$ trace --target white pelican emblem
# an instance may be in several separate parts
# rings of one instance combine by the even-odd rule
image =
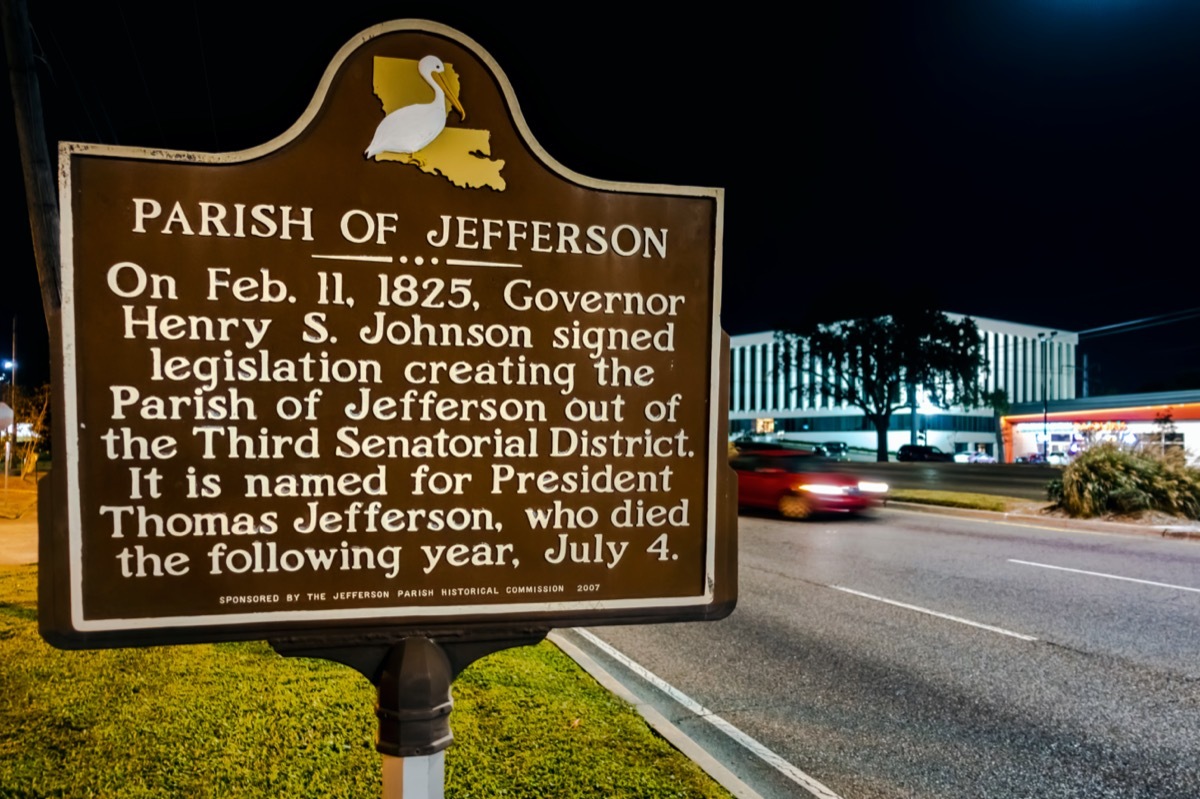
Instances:
[[[445,67],[441,59],[432,54],[419,59],[418,72],[434,91],[434,97],[431,102],[408,105],[392,111],[379,123],[372,140],[365,152],[365,157],[370,158],[384,152],[413,155],[436,139],[445,127],[448,114],[444,103],[447,98],[460,114],[460,119],[465,120],[465,113],[456,95],[447,85],[443,76]]]

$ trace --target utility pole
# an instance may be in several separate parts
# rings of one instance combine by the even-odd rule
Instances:
[[[12,434],[12,440],[15,447],[17,424],[16,415],[17,393],[17,318],[14,314],[12,321],[11,359],[10,364],[11,373],[10,378],[10,405],[13,411]]]
[[[57,335],[57,317],[60,306],[60,266],[57,240],[59,223],[56,171],[46,140],[40,94],[33,57],[28,14],[25,0],[0,0],[0,17],[8,59],[9,81],[12,94],[17,135],[25,184],[33,248],[41,290],[43,308],[52,343]]]
[[[1050,352],[1050,345],[1058,331],[1050,331],[1049,333],[1039,332],[1038,336],[1039,342],[1042,346],[1042,360],[1043,382],[1042,388],[1043,400],[1043,426],[1042,455],[1043,463],[1048,462],[1048,446],[1049,442],[1048,431],[1048,364]]]
[[[8,396],[9,404],[12,415],[11,425],[6,431],[4,462],[5,481],[7,487],[7,476],[11,468],[11,464],[16,452],[17,430],[17,409],[16,382],[17,372],[16,349],[16,326],[17,318],[14,314],[12,322],[12,339],[11,343],[12,351],[11,359],[4,363],[4,368],[10,372],[10,380]]]

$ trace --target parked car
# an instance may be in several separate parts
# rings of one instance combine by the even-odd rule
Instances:
[[[730,437],[730,440],[734,445],[739,447],[752,444],[755,445],[778,445],[776,433],[757,433],[743,432]]]
[[[810,451],[779,449],[746,450],[729,460],[738,475],[739,508],[756,508],[774,510],[788,518],[801,519],[817,514],[862,512],[876,505],[888,491],[886,483],[863,480],[854,475],[831,470],[827,459]]]
[[[829,458],[839,461],[849,461],[848,443],[839,441],[830,441],[821,443],[821,447]]]
[[[996,458],[988,453],[981,450],[973,450],[954,454],[953,458],[956,463],[985,463],[989,464],[996,463]]]
[[[778,450],[817,456],[823,459],[828,456],[823,446],[783,439],[768,441],[753,440],[748,438],[740,438],[732,442],[734,449],[739,453],[768,450]]]
[[[953,462],[953,454],[941,451],[938,447],[924,445],[902,445],[897,452],[897,460],[904,462]]]
[[[1070,457],[1066,453],[1056,452],[1052,452],[1045,456],[1038,452],[1015,458],[1015,462],[1019,463],[1023,463],[1047,465],[1065,465],[1070,462]]]

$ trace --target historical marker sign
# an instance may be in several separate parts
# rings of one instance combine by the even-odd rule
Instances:
[[[540,149],[526,128],[504,74],[477,45],[442,25],[408,21],[371,28],[336,55],[307,113],[283,136],[251,151],[213,155],[69,144],[61,145],[63,299],[55,494],[43,518],[43,628],[49,640],[68,646],[197,641],[286,633],[519,623],[562,624],[713,618],[729,613],[735,600],[735,523],[724,453],[723,336],[718,323],[722,202],[720,189],[612,184],[573,174]]]

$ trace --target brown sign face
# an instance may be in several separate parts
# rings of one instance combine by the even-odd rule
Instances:
[[[68,144],[62,146],[63,286],[60,456],[54,460],[62,498],[44,535],[54,568],[51,632],[77,642],[146,641],[169,629],[173,640],[207,640],[253,632],[531,620],[561,622],[712,617],[733,604],[718,313],[721,191],[605,183],[573,174],[536,146],[514,107],[512,89],[489,57],[453,31],[426,22],[373,28],[336,56],[307,114],[282,137],[252,151],[215,156]]]

